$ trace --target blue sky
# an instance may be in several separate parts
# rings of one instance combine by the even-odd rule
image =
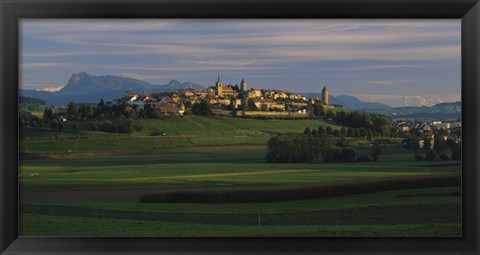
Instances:
[[[93,75],[115,75],[136,78],[156,84],[164,84],[173,79],[193,82],[208,86],[213,84],[219,74],[225,83],[239,83],[242,78],[246,79],[249,87],[274,88],[302,92],[320,92],[324,85],[328,85],[331,95],[356,95],[363,99],[376,98],[377,102],[404,96],[435,96],[449,101],[459,100],[461,84],[460,68],[461,56],[461,20],[198,20],[152,20],[71,20],[26,19],[21,21],[20,86],[26,89],[38,89],[65,85],[72,74],[85,71]]]

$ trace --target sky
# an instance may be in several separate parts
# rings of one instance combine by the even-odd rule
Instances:
[[[92,20],[86,19],[23,19],[20,23],[20,88],[25,89],[39,89],[66,85],[72,74],[84,71],[92,75],[114,75],[135,78],[155,84],[166,84],[172,79],[197,83],[206,86],[212,86],[219,75],[224,83],[239,84],[242,78],[247,79],[248,87],[281,89],[296,92],[320,92],[326,84],[331,95],[353,95],[365,100],[386,101],[403,96],[426,96],[442,98],[446,101],[460,100],[461,91],[461,23],[459,19],[445,20],[317,20],[188,19],[125,19],[121,20],[103,19]]]

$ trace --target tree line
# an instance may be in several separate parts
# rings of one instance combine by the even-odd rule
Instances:
[[[322,161],[325,162],[362,162],[377,161],[382,153],[382,149],[378,143],[373,144],[369,151],[369,155],[365,155],[357,158],[354,150],[346,147],[344,143],[339,142],[337,138],[330,134],[319,135],[303,134],[304,135],[299,134],[295,135],[284,135],[274,136],[269,139],[267,143],[267,150],[266,161],[270,163],[317,163]]]
[[[443,136],[440,134],[435,135],[432,145],[432,139],[427,138],[423,139],[423,146],[420,146],[420,139],[415,133],[411,133],[406,141],[405,146],[413,151],[415,160],[420,161],[449,160],[449,159],[456,160],[461,160],[461,142],[458,143],[451,139],[444,140]],[[450,156],[448,155],[448,151],[451,151]]]
[[[92,131],[99,131],[115,133],[131,133],[135,131],[140,131],[144,129],[143,123],[137,120],[144,118],[161,118],[160,113],[155,110],[153,106],[147,106],[143,109],[138,109],[138,107],[124,104],[123,103],[111,105],[106,105],[103,99],[97,104],[77,104],[71,101],[64,110],[55,113],[53,107],[46,107],[43,112],[43,118],[41,119],[32,115],[21,114],[19,121],[21,127],[25,126],[27,122],[33,127],[57,129],[58,130],[79,131],[83,121],[95,120],[90,126]],[[67,119],[66,123],[63,119]]]
[[[339,129],[334,129],[330,126],[319,126],[319,129],[311,129],[308,127],[306,127],[303,134],[316,136],[317,135],[321,136],[326,135],[332,135],[336,137],[343,137],[362,138],[366,138],[370,139],[376,137],[384,137],[384,133],[371,130],[373,129],[363,127],[359,128],[345,127],[343,126]],[[397,131],[388,133],[388,137],[397,137],[402,135]]]
[[[333,112],[330,109],[324,116],[335,123],[344,126],[355,129],[353,130],[355,133],[358,128],[361,136],[402,137],[403,133],[395,127],[392,127],[392,119],[384,115],[378,114],[372,114],[361,111],[357,111],[347,112],[343,111]],[[358,133],[354,134],[350,133],[350,135],[346,135],[344,136],[359,137]]]

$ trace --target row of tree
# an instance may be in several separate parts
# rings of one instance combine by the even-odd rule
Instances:
[[[135,121],[134,119],[121,116],[117,118],[112,121],[110,120],[106,120],[102,121],[97,124],[97,123],[92,124],[92,131],[98,131],[114,133],[132,133],[135,131],[141,131],[145,128],[144,127],[143,123],[139,121]]]
[[[398,130],[391,125],[392,121],[389,117],[379,114],[371,114],[361,111],[354,111],[350,112],[340,111],[334,112],[330,110],[325,113],[325,117],[340,125],[352,128],[363,130],[366,132],[372,133],[372,136],[393,137],[403,136],[403,133]],[[344,135],[346,136],[359,137],[354,135]]]
[[[359,128],[345,127],[341,127],[341,129],[334,129],[330,126],[325,127],[321,125],[318,129],[311,129],[308,127],[304,129],[304,134],[309,135],[317,135],[321,136],[326,135],[332,135],[336,137],[347,137],[364,138],[383,137],[383,133],[375,131],[369,128],[365,128],[363,127]],[[397,137],[400,135],[399,132],[389,132],[390,137]]]
[[[451,139],[444,140],[443,136],[438,134],[434,137],[432,146],[432,139],[425,138],[425,139],[417,137],[414,133],[410,133],[410,134],[406,142],[406,147],[413,150],[414,157],[417,161],[428,160],[426,161],[443,160],[448,160],[449,158],[447,153],[450,149],[452,160],[461,160],[461,144],[459,141],[458,143]],[[423,140],[423,148],[420,144],[420,140]]]
[[[381,154],[382,150],[379,144],[375,143],[369,151],[369,156],[362,156],[357,159],[354,150],[344,147],[341,149],[335,147],[337,140],[334,136],[325,134],[325,135],[312,136],[298,135],[283,135],[271,137],[267,143],[268,151],[266,157],[266,161],[272,163],[305,163],[320,162],[320,158],[325,162],[343,162],[366,161],[378,161]]]

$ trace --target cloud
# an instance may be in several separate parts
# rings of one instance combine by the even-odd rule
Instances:
[[[68,33],[80,33],[103,32],[110,32],[114,31],[121,32],[133,32],[142,31],[163,30],[183,20],[169,19],[142,19],[144,20],[112,19],[105,20],[99,19],[61,19],[63,20],[55,19],[21,19],[20,24],[23,33],[26,33],[30,36],[37,36],[49,34]]]
[[[193,81],[212,74],[220,72],[259,77],[271,84],[292,83],[313,84],[321,78],[328,82],[348,85],[357,84],[387,85],[386,81],[397,82],[405,77],[419,77],[410,86],[416,83],[431,84],[436,80],[460,78],[460,70],[451,67],[460,64],[461,20],[248,20],[206,20],[202,19],[188,20],[136,20],[58,20],[22,19],[20,32],[22,43],[21,60],[23,69],[38,69],[21,73],[28,80],[55,74],[55,69],[64,66],[70,67],[69,71],[91,69],[112,74],[130,74],[137,78],[152,81],[167,75],[173,78],[186,75]],[[424,71],[437,74],[428,78]],[[384,86],[382,93],[395,86]]]
[[[156,81],[160,79],[165,79],[172,78],[166,75],[155,75],[141,74],[128,72],[124,72],[122,73],[116,74],[119,76],[132,78],[140,80],[152,82]]]
[[[333,47],[317,49],[309,48],[303,48],[287,47],[279,49],[274,49],[268,50],[266,55],[269,56],[285,57],[293,59],[314,60],[314,59],[333,60],[372,60],[395,61],[421,61],[447,59],[460,59],[461,46],[459,45],[435,46],[418,46],[399,48],[372,48],[358,49],[351,47]]]
[[[380,80],[376,81],[368,81],[367,84],[376,85],[389,85],[393,83],[393,81],[389,80]]]
[[[43,62],[41,63],[26,63],[21,65],[24,69],[43,68],[48,68],[65,66],[69,66],[78,64],[79,63],[65,62]]]
[[[268,67],[246,66],[241,67],[235,66],[228,66],[218,64],[214,65],[189,65],[155,66],[118,66],[113,68],[136,70],[151,71],[176,71],[174,72],[183,71],[231,71],[262,70],[269,69]]]
[[[192,59],[208,57],[217,59],[237,57],[277,58],[281,61],[302,61],[314,58],[351,60],[362,59],[397,60],[440,59],[459,57],[460,51],[460,23],[440,20],[430,21],[409,20],[382,21],[354,20],[350,21],[340,20],[265,20],[225,20],[221,22],[210,20],[196,20],[192,23],[187,20],[140,20],[136,21],[114,20],[69,20],[64,23],[57,20],[49,20],[37,23],[38,20],[29,20],[34,22],[21,22],[26,29],[24,36],[35,36],[55,43],[76,46],[77,50],[45,52],[26,52],[21,55],[28,57],[58,57],[92,55],[116,56],[141,55],[166,55]]]

